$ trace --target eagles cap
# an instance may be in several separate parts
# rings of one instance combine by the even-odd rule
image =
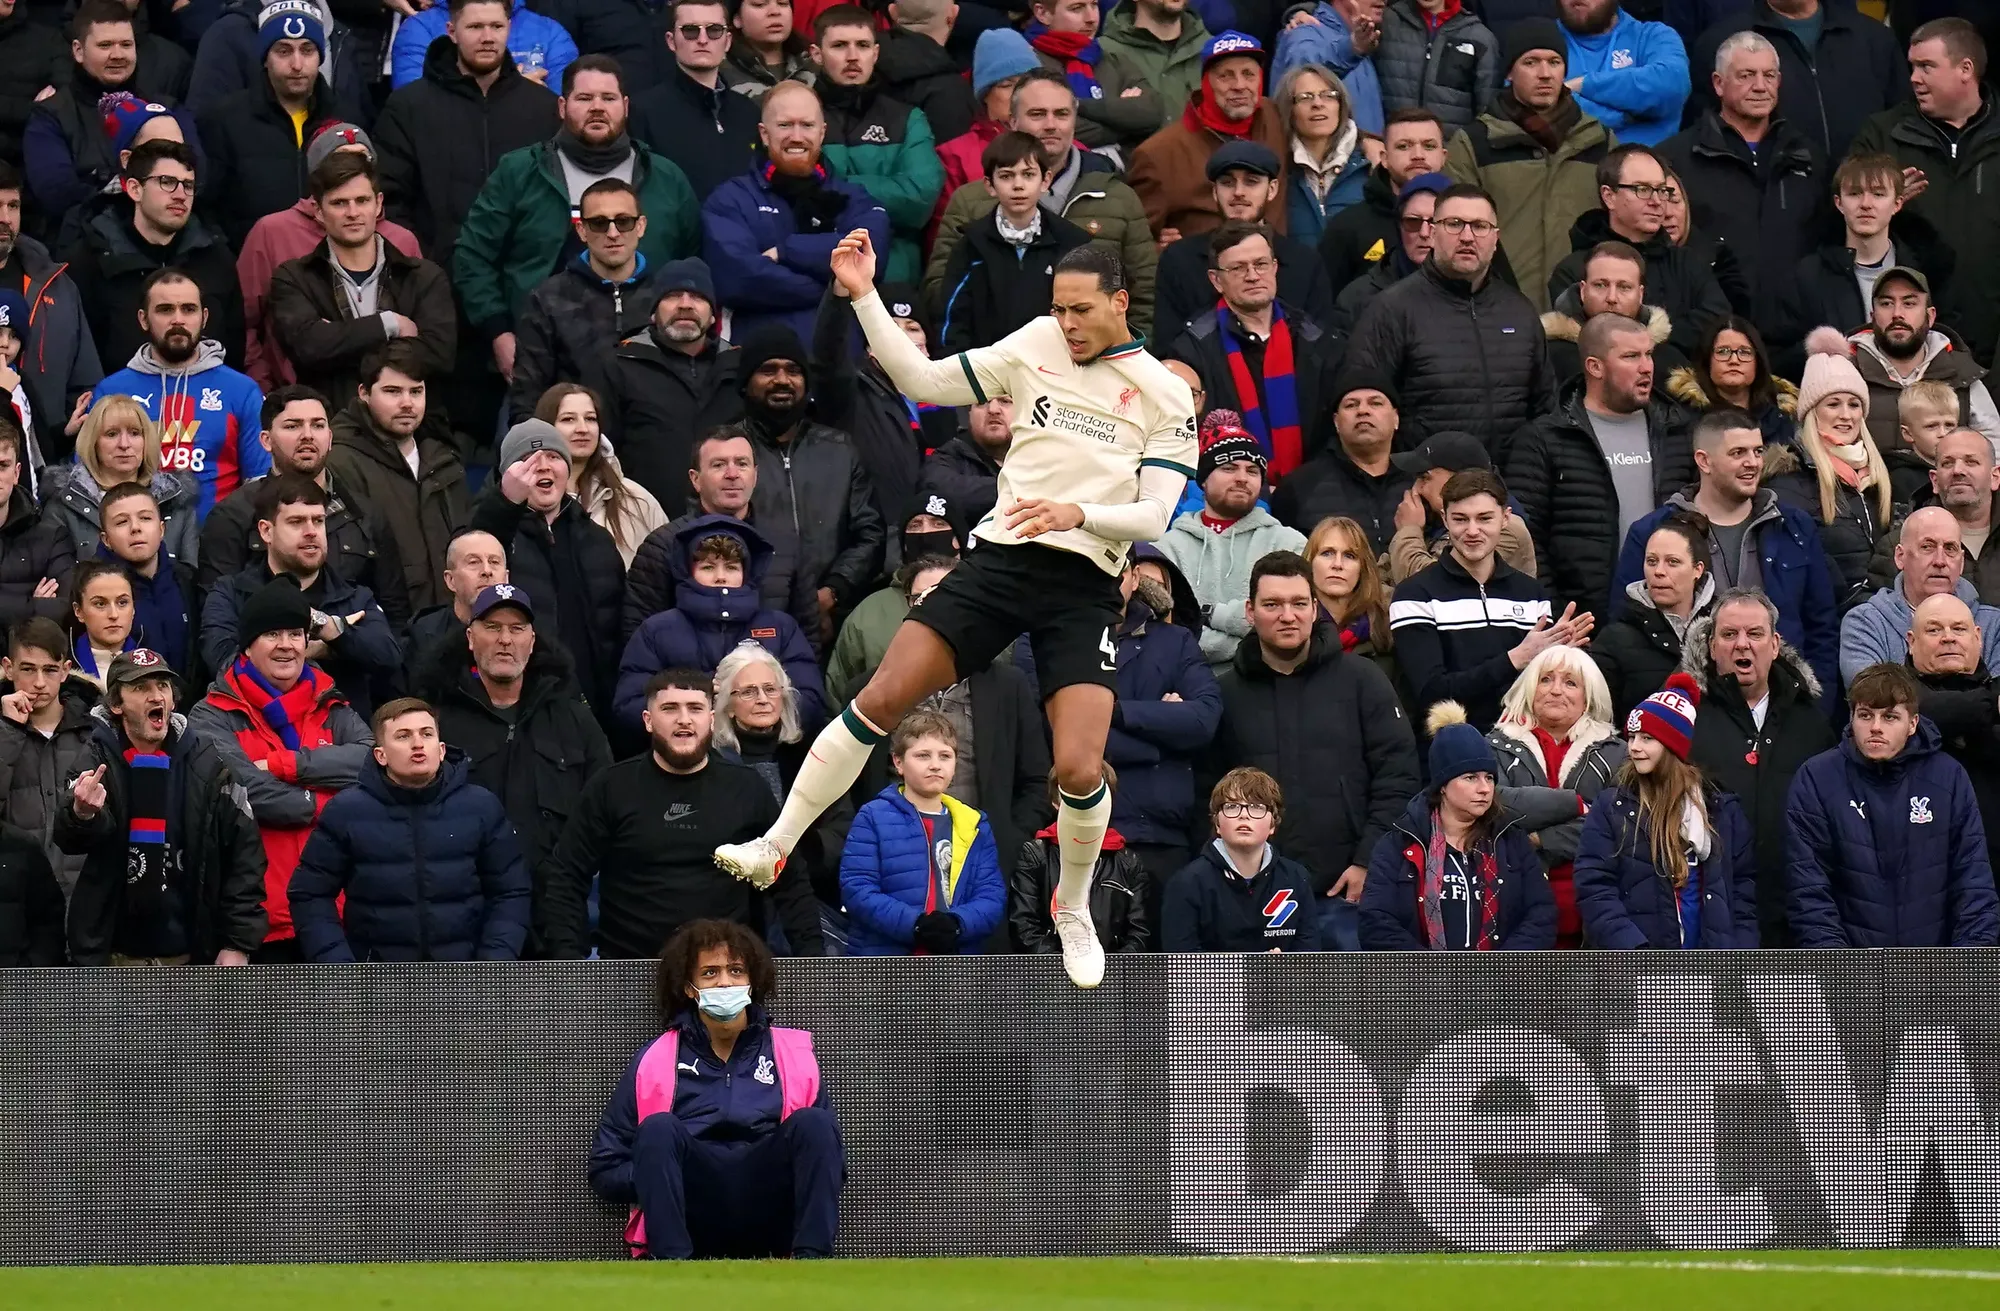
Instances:
[[[471,608],[471,618],[475,620],[483,618],[495,609],[510,607],[519,611],[532,623],[535,617],[529,595],[523,587],[510,583],[500,583],[487,586],[477,595]]]

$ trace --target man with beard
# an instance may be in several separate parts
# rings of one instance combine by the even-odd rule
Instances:
[[[1240,428],[1223,427],[1208,438],[1198,458],[1197,477],[1205,500],[1202,509],[1179,515],[1156,545],[1190,582],[1204,618],[1199,643],[1210,667],[1225,667],[1235,658],[1238,645],[1250,631],[1250,581],[1254,566],[1271,552],[1301,552],[1307,540],[1298,530],[1286,526],[1257,504],[1266,486],[1268,458],[1256,437]]]
[[[724,760],[712,752],[713,711],[710,676],[699,671],[668,669],[654,675],[647,685],[643,718],[650,745],[646,753],[613,765],[590,779],[546,866],[544,903],[537,917],[553,959],[582,958],[593,946],[585,905],[593,877],[599,879],[599,913],[595,943],[602,958],[653,957],[677,928],[695,918],[720,918],[764,929],[776,917],[795,955],[824,955],[819,908],[806,879],[782,879],[762,893],[718,868],[713,852],[718,845],[749,840],[777,816],[770,790],[750,767]]]
[[[475,504],[470,526],[491,534],[506,547],[510,581],[543,598],[544,626],[569,656],[585,694],[608,726],[621,646],[619,626],[624,602],[624,562],[609,531],[591,520],[578,499],[568,491],[569,453],[553,425],[532,417],[513,426],[502,441],[495,464],[498,474]]]
[[[1689,758],[1718,789],[1736,795],[1753,832],[1761,947],[1791,947],[1795,940],[1786,914],[1787,800],[1796,773],[1806,761],[1839,741],[1821,707],[1822,687],[1810,664],[1779,635],[1777,610],[1761,591],[1738,587],[1722,594],[1713,613],[1690,622],[1683,647],[1683,667],[1703,690]]]
[[[634,96],[631,133],[678,163],[686,173],[698,202],[705,201],[716,186],[739,173],[752,156],[757,140],[758,107],[747,97],[732,94],[722,78],[722,66],[733,42],[728,5],[721,0],[678,0],[669,6],[673,18],[665,39],[674,63],[662,82]]]
[[[126,360],[146,342],[139,321],[142,306],[142,285],[149,274],[169,267],[180,269],[198,284],[210,313],[209,335],[222,345],[226,361],[241,368],[245,351],[244,307],[234,258],[226,245],[194,214],[196,157],[188,145],[157,138],[132,149],[121,174],[119,201],[94,217],[65,255],[70,275],[82,294],[93,337],[103,359]]]
[[[962,431],[930,454],[922,466],[916,489],[917,495],[941,494],[966,523],[976,524],[993,510],[998,500],[998,473],[1012,443],[1015,406],[1010,397],[998,396],[967,408]]]
[[[261,429],[262,392],[248,376],[225,365],[223,345],[203,335],[209,320],[200,287],[186,273],[172,267],[155,271],[141,284],[138,322],[146,338],[125,368],[104,378],[95,391],[100,396],[123,394],[136,398],[161,428],[160,468],[192,476],[199,488],[198,514],[205,516],[217,500],[234,492],[245,478],[262,476],[270,467],[269,453],[253,438]]]
[[[1476,188],[1456,184],[1440,194],[1435,206],[1433,254],[1418,272],[1381,292],[1357,321],[1349,345],[1347,361],[1389,377],[1402,399],[1401,416],[1413,442],[1446,430],[1473,432],[1497,457],[1520,428],[1552,410],[1554,397],[1542,328],[1533,304],[1492,272],[1501,232],[1492,198]]]
[[[1549,305],[1547,282],[1550,272],[1571,250],[1567,229],[1596,203],[1595,167],[1614,142],[1604,124],[1582,110],[1566,81],[1567,44],[1561,27],[1549,18],[1531,18],[1504,27],[1502,35],[1503,86],[1488,109],[1449,141],[1445,170],[1455,182],[1477,184],[1495,197],[1505,235],[1501,244],[1519,287],[1542,309]]]
[[[1901,264],[1884,271],[1877,279],[1871,298],[1870,326],[1849,335],[1855,364],[1869,388],[1869,433],[1884,454],[1906,449],[1898,419],[1899,392],[1922,379],[1943,382],[1955,391],[1966,425],[2000,443],[2000,411],[1983,379],[1986,373],[1956,333],[1937,326],[1938,316],[1926,274]]]
[[[592,184],[580,197],[574,228],[582,246],[575,257],[534,288],[518,320],[514,376],[508,395],[510,413],[521,418],[532,414],[546,388],[559,381],[579,382],[601,392],[603,358],[629,333],[644,327],[645,317],[658,300],[658,286],[639,248],[648,227],[637,193],[629,183],[614,177]]]
[[[307,192],[306,148],[322,126],[344,117],[334,106],[332,93],[321,74],[327,51],[326,16],[312,0],[273,0],[258,15],[257,45],[261,53],[261,75],[250,86],[219,101],[201,120],[200,135],[211,171],[202,186],[232,248],[239,248],[258,219],[291,207]]]
[[[332,420],[333,448],[326,462],[343,489],[393,537],[412,614],[449,599],[441,574],[448,543],[469,522],[470,506],[464,465],[442,424],[426,425],[428,397],[425,359],[412,342],[389,341],[363,359],[356,395]]]
[[[1225,31],[1212,40],[1204,52],[1202,83],[1177,122],[1171,122],[1133,151],[1126,179],[1143,204],[1153,231],[1164,246],[1185,236],[1211,231],[1223,221],[1207,179],[1208,158],[1227,142],[1249,140],[1262,144],[1281,159],[1289,154],[1286,129],[1290,107],[1282,112],[1264,96],[1263,44],[1238,31]],[[1261,220],[1282,231],[1285,221],[1285,205],[1281,187],[1266,206]]]
[[[1219,290],[1214,284],[1213,243],[1197,236],[1168,245],[1159,257],[1155,340],[1172,347],[1192,324],[1215,309]],[[1224,143],[1208,160],[1207,171],[1216,205],[1226,225],[1261,224],[1274,196],[1282,195],[1282,168],[1278,157],[1254,140]],[[1295,313],[1303,314],[1322,327],[1331,324],[1336,289],[1329,284],[1316,249],[1266,226],[1276,264],[1276,297]],[[1214,405],[1241,409],[1231,400],[1216,400]]]
[[[1629,529],[1693,477],[1694,467],[1685,419],[1678,409],[1655,399],[1651,337],[1640,323],[1621,315],[1603,314],[1588,321],[1578,344],[1584,367],[1583,386],[1566,394],[1563,406],[1525,430],[1514,440],[1507,479],[1533,536],[1542,581],[1554,606],[1571,605],[1606,618],[1614,567]]]
[[[1278,296],[1281,261],[1277,236],[1265,224],[1230,221],[1208,238],[1208,278],[1219,304],[1198,315],[1173,347],[1174,354],[1197,367],[1212,406],[1237,411],[1267,461],[1266,475],[1274,483],[1290,475],[1306,458],[1329,444],[1325,405],[1344,351],[1344,342],[1326,331],[1305,308]]]
[[[604,435],[616,445],[624,476],[644,486],[669,510],[681,508],[688,499],[687,474],[697,436],[741,418],[742,404],[737,382],[738,350],[721,342],[714,329],[717,313],[715,285],[707,264],[698,257],[671,262],[650,279],[654,293],[650,324],[621,339],[603,362],[605,387],[599,414]]]
[[[801,339],[811,332],[814,315],[831,277],[828,270],[831,251],[845,233],[864,226],[886,248],[890,239],[890,219],[884,207],[860,185],[836,178],[820,161],[828,127],[817,96],[804,85],[783,82],[763,97],[759,132],[766,158],[744,173],[718,186],[702,208],[704,255],[716,278],[719,303],[733,312],[732,338],[740,342],[766,323],[786,323]]]
[[[1903,664],[1915,607],[1933,596],[1955,596],[1972,608],[1983,639],[1988,670],[2000,674],[2000,608],[1980,604],[1975,587],[1963,577],[1965,557],[1957,522],[1947,510],[1933,505],[1913,511],[1902,524],[1894,554],[1895,580],[1843,617],[1840,628],[1839,667],[1843,682],[1850,681],[1872,663]]]
[[[53,827],[57,846],[85,859],[69,906],[69,958],[78,965],[244,965],[267,933],[264,851],[242,793],[216,747],[174,713],[180,682],[163,657],[143,646],[116,656],[107,670],[103,703],[95,712],[99,722]]]
[[[424,354],[431,372],[448,372],[457,354],[457,315],[448,279],[437,263],[405,254],[377,231],[384,205],[373,165],[365,151],[333,150],[312,171],[310,186],[318,221],[326,235],[323,245],[278,267],[273,273],[266,308],[278,347],[300,381],[330,396],[351,393],[361,357],[390,339],[408,339]]]
[[[402,698],[384,705],[370,723],[376,746],[359,782],[329,801],[301,855],[290,887],[292,915],[303,957],[316,963],[518,960],[528,935],[532,910],[532,879],[503,806],[491,792],[472,781],[464,753],[448,747],[439,737],[434,709],[421,700]]]
[[[627,136],[629,104],[618,62],[596,53],[573,61],[563,72],[559,128],[552,139],[508,153],[500,160],[465,218],[452,253],[452,275],[467,321],[487,336],[495,365],[504,379],[512,381],[517,343],[514,328],[530,294],[575,246],[573,218],[584,192],[594,183],[616,176],[635,190],[648,224],[637,250],[649,263],[660,264],[694,254],[700,240],[700,209],[687,179],[675,162]]]
[[[918,244],[929,223],[943,183],[943,166],[937,155],[933,131],[924,113],[884,94],[875,74],[880,51],[872,14],[858,6],[843,4],[822,11],[816,18],[813,56],[821,71],[816,83],[826,123],[823,153],[828,170],[861,187],[885,210],[891,231],[886,278],[893,282],[915,281],[924,266]]]
[[[456,647],[438,647],[417,673],[417,689],[436,709],[440,736],[467,755],[471,781],[502,799],[534,882],[536,907],[543,907],[544,866],[561,835],[564,819],[575,813],[586,783],[612,764],[611,749],[593,715],[560,644],[538,640],[533,602],[526,588],[502,582],[482,588],[469,607],[465,639]],[[529,954],[537,954],[544,927],[537,923]]]
[[[1559,0],[1560,21],[1567,39],[1567,84],[1583,111],[1598,120],[1622,142],[1655,145],[1678,130],[1690,87],[1688,60],[1680,36],[1664,23],[1639,21],[1622,11],[1618,0]]]
[[[267,937],[253,958],[256,963],[297,963],[302,959],[293,927],[288,891],[294,870],[321,811],[334,794],[357,783],[373,742],[368,726],[335,688],[332,678],[305,657],[312,607],[290,578],[274,578],[244,604],[239,623],[241,654],[216,672],[206,695],[189,710],[188,723],[216,746],[246,794],[265,849]]]
[[[0,159],[0,286],[20,292],[35,324],[36,349],[22,351],[15,365],[32,408],[36,442],[47,461],[63,459],[73,448],[75,431],[81,426],[93,387],[104,375],[77,288],[66,275],[66,265],[54,262],[44,244],[22,235],[22,183],[18,171]]]
[[[819,620],[806,633],[822,650],[832,639],[837,617],[845,614],[865,596],[883,560],[885,529],[864,468],[847,434],[808,418],[809,387],[806,355],[797,337],[783,326],[770,326],[743,339],[738,374],[747,418],[744,426],[756,449],[758,476],[752,505],[758,527],[776,550],[766,585],[785,594],[801,583],[816,590]]]
[[[847,792],[888,730],[922,699],[985,667],[1027,630],[1052,729],[1061,866],[1053,918],[1070,979],[1082,988],[1101,983],[1105,959],[1088,911],[1089,884],[1111,817],[1101,758],[1115,705],[1114,629],[1123,606],[1116,583],[1130,543],[1160,537],[1190,475],[1196,426],[1189,389],[1132,339],[1120,265],[1093,244],[1070,251],[1056,264],[1052,311],[994,345],[935,362],[923,357],[876,292],[872,236],[863,229],[843,238],[832,258],[834,277],[853,303],[873,354],[912,400],[968,405],[998,394],[1011,395],[1025,417],[1001,473],[999,510],[974,530],[984,540],[902,624],[875,674],[854,701],[813,743],[775,826],[752,842],[717,849],[717,863],[760,888],[778,879],[791,848],[826,808]],[[763,357],[746,348],[745,365],[753,378]]]
[[[184,54],[173,66],[163,59],[148,59],[142,69],[134,15],[120,0],[88,0],[76,8],[67,28],[68,77],[59,79],[55,66],[40,70],[45,80],[56,84],[52,95],[36,95],[23,132],[19,160],[26,171],[40,211],[51,220],[51,231],[63,215],[109,185],[118,176],[120,165],[100,102],[107,96],[123,92],[142,102],[174,106],[187,86],[187,65]],[[147,55],[181,53],[169,43],[148,43]]]
[[[333,446],[326,399],[311,389],[291,384],[265,395],[261,411],[260,443],[270,459],[269,477],[296,473],[316,480],[327,494],[328,567],[339,576],[372,591],[396,632],[402,632],[412,619],[395,536],[357,500],[345,497],[326,465]],[[204,591],[263,557],[263,542],[257,532],[255,503],[263,480],[252,479],[214,505],[203,523],[199,546],[197,582]]]
[[[1987,839],[1989,858],[2000,853],[2000,681],[1983,663],[1983,636],[1970,608],[1956,596],[1940,595],[1928,598],[1915,609],[1908,637],[1908,663],[1923,690],[1918,707],[1919,713],[1938,727],[1944,750],[1964,767],[1972,782]]]
[[[290,576],[313,609],[304,655],[327,673],[358,712],[366,713],[386,698],[383,691],[401,680],[402,653],[396,637],[371,592],[338,577],[326,568],[326,494],[316,481],[294,473],[265,481],[258,501],[258,529],[266,557],[217,584],[209,593],[203,607],[199,641],[205,666],[225,670],[244,646],[238,618],[254,596],[278,575]]]

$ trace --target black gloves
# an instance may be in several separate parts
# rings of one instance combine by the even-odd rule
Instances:
[[[914,923],[913,946],[919,952],[932,955],[958,954],[962,923],[956,915],[946,911],[934,911],[919,915]]]

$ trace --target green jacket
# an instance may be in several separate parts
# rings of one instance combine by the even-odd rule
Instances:
[[[1119,5],[1106,19],[1098,40],[1108,56],[1116,56],[1115,62],[1138,74],[1127,83],[1144,83],[1157,95],[1168,119],[1178,118],[1201,81],[1201,55],[1212,34],[1192,8],[1183,12],[1179,39],[1169,44],[1135,25],[1132,5]]]
[[[1091,234],[1094,243],[1119,256],[1125,268],[1129,294],[1128,326],[1136,336],[1151,332],[1158,249],[1140,199],[1100,156],[1082,153],[1084,172],[1077,178],[1060,216]],[[952,251],[967,225],[991,212],[998,205],[981,179],[961,185],[951,196],[940,219],[929,263],[924,270],[925,301],[940,305],[944,279]]]
[[[1487,112],[1449,141],[1445,170],[1455,183],[1477,184],[1491,194],[1497,206],[1502,245],[1518,285],[1540,311],[1548,311],[1548,282],[1557,265],[1572,252],[1571,226],[1583,212],[1599,207],[1596,165],[1616,143],[1612,134],[1593,116],[1582,114],[1553,157],[1511,119]]]
[[[858,693],[880,664],[891,641],[911,609],[901,589],[892,585],[873,592],[854,608],[842,625],[829,658],[825,681],[828,705],[845,706]]]
[[[571,230],[572,206],[552,139],[504,154],[465,217],[452,258],[452,276],[466,319],[490,338],[510,332],[532,289],[554,272]],[[637,141],[634,177],[647,229],[638,249],[649,267],[701,253],[700,206],[683,172],[670,160]]]
[[[923,267],[919,241],[932,216],[944,182],[943,168],[928,121],[923,112],[886,95],[872,94],[849,106],[836,94],[825,98],[826,135],[821,159],[833,175],[861,186],[886,212],[894,237],[880,281],[915,283]],[[834,93],[845,89],[827,85],[821,91]]]
[[[1102,98],[1078,100],[1075,140],[1090,148],[1122,147],[1130,151],[1160,129],[1166,120],[1166,110],[1158,93],[1145,86],[1140,68],[1106,49],[1095,70]],[[1061,74],[1065,72],[1064,62],[1046,53],[1036,52],[1042,68]],[[1139,94],[1126,94],[1135,88]]]

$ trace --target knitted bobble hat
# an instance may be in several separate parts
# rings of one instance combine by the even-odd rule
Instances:
[[[1664,687],[1641,702],[1629,713],[1626,724],[1626,735],[1643,732],[1658,741],[1683,762],[1688,759],[1700,695],[1699,687],[1686,672],[1678,672],[1669,677]]]

